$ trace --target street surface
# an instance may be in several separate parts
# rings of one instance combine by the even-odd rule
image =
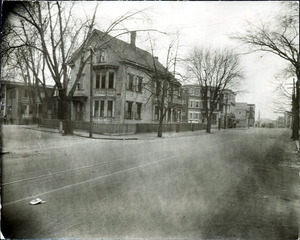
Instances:
[[[16,126],[3,126],[2,130],[3,136],[4,150],[10,152],[2,155],[2,231],[5,237],[15,238],[175,238],[212,239],[275,239],[297,239],[299,214],[299,165],[294,142],[290,141],[290,131],[283,129],[237,129],[218,132],[216,129],[212,134],[201,133],[193,135],[159,139],[131,140],[126,141],[90,139],[81,137],[64,137],[56,134],[27,129]],[[38,205],[30,205],[30,201],[39,197],[46,202]]]

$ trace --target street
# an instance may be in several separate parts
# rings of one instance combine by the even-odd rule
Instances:
[[[4,150],[9,151],[2,158],[2,233],[9,238],[182,238],[205,239],[297,239],[299,216],[299,167],[295,144],[290,139],[290,131],[286,129],[265,129],[259,128],[227,130],[219,132],[215,129],[211,135],[205,133],[169,138],[120,141],[114,140],[91,139],[73,136],[64,137],[57,134],[31,130],[15,126],[2,126]],[[46,202],[38,205],[30,205],[29,201],[40,198]]]

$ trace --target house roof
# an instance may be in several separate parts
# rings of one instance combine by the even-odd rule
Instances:
[[[88,41],[93,41],[98,40],[98,46],[110,46],[118,55],[123,62],[129,64],[133,64],[139,67],[154,71],[156,66],[156,68],[160,73],[164,73],[166,69],[153,55],[146,51],[131,44],[119,39],[99,30],[94,29]],[[79,49],[72,55],[68,62],[69,64],[73,61],[77,59],[84,45],[81,45]]]
[[[20,80],[21,81],[15,80],[11,80],[13,81],[7,80],[1,80],[1,85],[5,85],[13,87],[20,86],[20,87],[27,86],[28,86],[25,82]],[[53,85],[46,85],[46,88],[50,89],[54,87]],[[39,87],[43,87],[40,83],[39,86]],[[35,86],[35,84],[30,84],[33,86]]]

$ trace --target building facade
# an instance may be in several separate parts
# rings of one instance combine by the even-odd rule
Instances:
[[[227,89],[226,88],[220,96],[220,122],[221,128],[234,128],[236,127],[235,108],[235,99],[236,93],[231,90]]]
[[[255,125],[255,104],[247,104],[248,118],[248,122],[249,120],[248,125],[250,127],[254,127]]]
[[[239,127],[251,127],[255,126],[255,104],[248,104],[244,102],[237,102],[236,105],[235,110],[236,122],[236,126]]]
[[[203,97],[203,87],[197,84],[193,85],[186,85],[182,86],[184,94],[184,102],[183,121],[191,123],[207,123],[205,105],[205,101]],[[218,97],[217,105],[214,110],[212,116],[212,125],[220,125],[220,127],[224,128],[224,126],[229,127],[234,127],[234,119],[235,95],[236,95],[233,91],[229,90],[224,90],[222,94]],[[208,102],[208,109],[210,109],[210,102]],[[208,99],[210,96],[208,94]],[[210,94],[210,91],[207,92]]]
[[[112,37],[98,30],[94,30],[88,46],[92,46],[94,50],[93,61],[91,71],[91,64],[87,64],[84,68],[80,80],[77,84],[72,101],[72,106],[71,108],[73,121],[90,121],[90,112],[93,118],[93,122],[100,123],[154,123],[158,121],[159,117],[157,102],[155,98],[155,84],[152,78],[156,70],[161,73],[166,70],[160,62],[149,53],[135,46],[136,33],[132,31],[130,43]],[[181,97],[179,89],[181,85],[176,79],[173,79],[171,86],[174,91],[171,102],[168,107],[165,122],[176,122],[181,121],[182,103]],[[85,59],[89,57],[90,52],[79,49],[68,62],[72,69],[69,90],[73,86],[78,72],[80,58],[80,54],[84,54]],[[92,82],[92,94],[89,90]],[[89,110],[92,109],[92,114]],[[168,100],[169,96],[165,99]]]
[[[184,122],[193,123],[204,123],[206,122],[206,118],[203,114],[203,103],[202,98],[201,87],[198,85],[185,85],[181,88],[183,88],[183,92],[184,100],[183,99],[184,107],[182,117],[182,118]]]
[[[42,105],[42,100],[46,97],[45,91],[51,92],[51,87],[44,88],[39,86],[38,92],[35,86],[30,88],[25,82],[9,81],[1,81],[1,116],[5,123],[16,124],[20,124],[31,123],[36,118],[42,117],[43,110]]]

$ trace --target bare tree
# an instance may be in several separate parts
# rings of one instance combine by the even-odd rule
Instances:
[[[85,51],[88,49],[95,23],[97,8],[97,4],[92,17],[84,21],[74,18],[72,13],[75,2],[25,2],[27,3],[20,3],[20,7],[13,11],[16,16],[20,20],[14,31],[17,41],[12,45],[7,45],[7,53],[11,53],[11,50],[22,46],[26,46],[41,52],[49,72],[53,80],[58,91],[60,100],[59,105],[58,118],[65,120],[64,129],[64,134],[72,134],[71,115],[71,101],[84,68],[89,61],[91,56],[87,56],[81,53],[77,76],[72,86],[68,86],[70,82],[69,76],[70,72],[68,66],[70,57],[76,52]],[[106,34],[114,30],[120,25],[140,12],[139,11],[125,14],[113,21],[107,29]],[[35,42],[30,41],[30,35],[33,31],[36,35]],[[127,28],[122,30],[125,30],[117,36],[128,32]],[[21,26],[22,30],[18,30]]]
[[[150,94],[148,100],[152,100],[156,107],[158,112],[156,112],[158,119],[158,123],[157,136],[162,138],[163,127],[163,123],[167,121],[166,118],[170,121],[171,114],[172,114],[171,110],[175,105],[178,101],[174,100],[180,98],[180,82],[175,78],[176,72],[176,66],[178,59],[179,35],[177,32],[172,38],[166,50],[166,59],[165,66],[161,65],[158,61],[158,59],[155,55],[155,51],[153,42],[150,36],[149,36],[151,52],[152,56],[152,62],[149,63],[149,66],[152,70],[148,72],[149,78],[150,80],[144,84],[145,87]]]
[[[249,23],[249,28],[243,33],[237,33],[232,36],[232,38],[248,46],[251,52],[262,52],[271,53],[287,61],[292,67],[294,76],[297,76],[295,99],[293,107],[293,124],[292,139],[297,140],[299,139],[299,134],[298,130],[299,126],[299,88],[300,74],[299,51],[299,2],[289,1],[282,3],[282,10],[272,22],[266,22],[259,25],[254,25]]]
[[[295,91],[295,84],[294,80],[292,81],[290,80],[294,78],[293,66],[289,65],[284,69],[284,70],[275,75],[275,80],[273,84],[275,88],[274,95],[275,93],[276,97],[273,102],[273,108],[274,112],[281,113],[291,111],[292,107],[292,103],[291,99],[293,99],[293,94]]]
[[[38,79],[38,74],[37,70],[32,64],[34,61],[33,50],[41,52],[47,67],[47,70],[50,74],[59,92],[59,98],[61,99],[59,119],[65,119],[67,123],[71,121],[68,121],[70,113],[70,100],[67,95],[68,73],[67,64],[67,60],[72,53],[81,36],[80,34],[85,31],[86,27],[92,28],[93,26],[94,16],[91,21],[81,22],[79,24],[77,20],[72,18],[72,12],[74,3],[50,2],[23,2],[13,12],[18,20],[13,28],[13,33],[15,41],[7,46],[7,53],[10,53],[14,49],[26,46],[29,51],[27,51],[28,55],[23,58],[26,64],[30,69],[33,75]],[[69,124],[66,124],[65,127],[65,134],[71,133]],[[68,5],[68,12],[66,6],[66,5]],[[45,72],[41,74],[44,76]]]
[[[239,55],[228,49],[215,49],[194,47],[186,60],[186,65],[187,71],[191,78],[197,81],[202,90],[202,94],[203,104],[207,121],[207,126],[206,130],[209,134],[211,130],[212,118],[213,113],[217,107],[220,100],[220,96],[222,96],[226,88],[234,89],[238,89],[243,78],[242,67],[241,69]]]

